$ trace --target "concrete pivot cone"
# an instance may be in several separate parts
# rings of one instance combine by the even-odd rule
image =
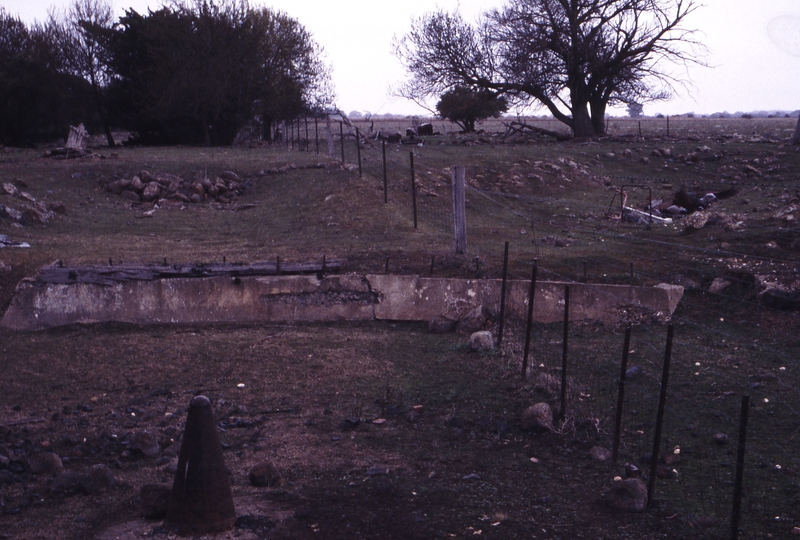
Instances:
[[[206,396],[197,396],[191,401],[179,456],[178,466],[173,485],[170,503],[165,521],[165,526],[183,536],[198,535],[227,531],[233,528],[237,518],[233,502],[228,474],[223,460],[221,444],[218,437],[210,401]]]

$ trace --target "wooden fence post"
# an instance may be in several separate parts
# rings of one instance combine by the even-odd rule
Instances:
[[[388,203],[388,196],[387,173],[386,150],[386,142],[382,140],[382,150],[383,172],[383,183],[384,199],[384,203]]]
[[[356,128],[356,141],[357,153],[358,165],[359,177],[362,177],[362,162],[361,158],[360,137],[360,133],[358,128]]]
[[[455,254],[463,254],[466,252],[467,241],[466,232],[465,193],[465,167],[458,165],[454,165],[452,169],[452,187],[453,209],[454,223],[455,245]]]
[[[410,151],[410,164],[411,186],[412,197],[413,217],[414,228],[417,229],[417,214],[416,191],[415,175],[414,158],[414,153]]]
[[[331,125],[331,121],[330,116],[326,116],[326,131],[328,147],[328,157],[333,160],[334,152],[334,146],[333,133]]]
[[[340,127],[340,137],[341,157],[342,165],[346,164],[345,163],[344,137],[343,132],[343,122],[339,121]]]

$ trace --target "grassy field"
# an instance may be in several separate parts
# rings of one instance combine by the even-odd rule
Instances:
[[[800,278],[800,151],[786,144],[796,119],[671,119],[668,138],[664,118],[638,121],[612,118],[608,138],[589,142],[507,139],[500,121],[488,122],[478,135],[456,135],[451,124],[421,145],[387,145],[387,200],[385,204],[381,146],[373,141],[362,146],[360,177],[355,139],[344,139],[345,166],[337,139],[333,158],[278,146],[243,148],[97,148],[97,159],[55,160],[36,150],[5,149],[0,156],[0,179],[46,203],[62,202],[67,211],[45,223],[19,226],[0,219],[0,233],[32,247],[0,249],[0,308],[7,308],[17,282],[58,258],[66,264],[119,262],[318,261],[324,257],[344,259],[347,272],[389,272],[500,278],[504,241],[510,242],[510,276],[525,280],[537,258],[540,278],[593,283],[683,284],[687,291],[674,317],[675,339],[661,454],[682,449],[656,484],[656,504],[645,514],[618,514],[603,504],[602,493],[633,462],[648,474],[666,333],[665,324],[635,319],[629,363],[640,369],[627,388],[620,462],[615,466],[589,458],[592,445],[611,446],[623,328],[574,320],[569,331],[569,411],[554,433],[532,434],[519,429],[519,414],[530,405],[543,400],[558,408],[562,325],[535,326],[529,379],[521,381],[524,321],[510,321],[502,351],[470,352],[464,335],[431,335],[423,325],[401,323],[231,327],[136,327],[105,324],[24,334],[1,331],[0,396],[0,460],[0,538],[167,537],[159,521],[138,521],[138,490],[144,483],[171,482],[169,458],[147,458],[129,450],[133,432],[155,432],[163,449],[179,438],[189,399],[202,392],[214,402],[239,515],[248,516],[234,533],[242,538],[581,538],[728,538],[740,397],[751,396],[741,538],[786,538],[800,523],[800,467],[797,312],[774,310],[758,302],[757,278],[791,285]],[[201,179],[234,170],[248,187],[231,203],[133,203],[105,189],[112,180],[131,177],[144,170]],[[735,188],[735,194],[706,210],[713,215],[700,229],[686,225],[687,218],[648,227],[606,218],[619,207],[618,188],[627,185],[628,206],[644,207],[649,195],[669,201],[682,186],[702,194]],[[27,457],[47,448],[59,454],[66,470],[82,472],[103,463],[115,473],[117,486],[101,493],[64,497],[51,493],[52,479],[26,470]],[[467,167],[468,254],[454,255],[449,178],[453,164]],[[252,488],[246,478],[250,467],[271,459],[284,475],[280,488]],[[414,153],[417,227],[413,223],[410,153]],[[0,204],[22,209],[27,202],[3,193]],[[395,120],[373,128],[405,131],[406,124]],[[719,293],[709,291],[716,278],[731,283]],[[558,127],[548,120],[530,121],[550,130]]]

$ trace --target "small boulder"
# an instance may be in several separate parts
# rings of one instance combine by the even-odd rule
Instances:
[[[469,344],[470,348],[475,351],[494,348],[495,344],[495,340],[493,334],[488,331],[478,331],[470,335]]]
[[[484,306],[479,306],[471,311],[458,322],[458,331],[462,333],[471,334],[482,330],[487,318],[488,311]]]
[[[13,196],[18,196],[19,192],[18,188],[13,184],[11,183],[3,183],[2,185],[3,191],[6,195]]]
[[[124,191],[131,188],[132,182],[130,179],[120,179],[110,183],[107,187],[108,191],[109,191],[117,195],[119,195]]]
[[[732,283],[729,281],[722,278],[715,278],[709,287],[709,292],[714,293],[720,293],[730,286]]]
[[[28,464],[32,473],[37,474],[48,474],[54,476],[61,474],[64,470],[61,458],[57,454],[50,452],[43,452],[45,453],[34,454],[28,458]]]
[[[140,192],[144,189],[145,185],[139,176],[134,176],[131,180],[130,189],[136,192]]]
[[[63,202],[59,201],[55,201],[47,204],[47,209],[57,214],[63,215],[67,215],[67,210],[66,206]]]
[[[126,189],[121,192],[121,197],[132,202],[140,202],[140,198],[139,194],[132,190]]]
[[[7,206],[0,205],[0,218],[4,218],[17,223],[21,222],[23,218],[22,212],[14,208]]]
[[[225,171],[219,175],[224,180],[236,182],[240,182],[240,178],[235,172],[231,171]]]
[[[145,484],[140,491],[140,507],[142,515],[146,519],[162,519],[166,516],[171,496],[171,486],[164,484]]]
[[[72,495],[81,491],[82,491],[82,475],[74,471],[65,471],[58,475],[54,480],[50,488],[51,493],[56,496],[63,496]]]
[[[647,507],[647,487],[643,481],[639,478],[628,478],[624,480],[614,481],[612,485],[605,495],[605,499],[608,505],[613,509],[626,512],[643,512]]]
[[[52,211],[48,210],[44,204],[35,204],[24,209],[22,214],[24,222],[28,224],[44,224],[50,221],[55,215]]]
[[[604,447],[598,446],[593,446],[590,450],[589,454],[592,459],[596,461],[606,461],[612,458],[612,452],[608,449]]]
[[[542,402],[533,405],[529,407],[523,412],[520,423],[522,429],[526,431],[544,432],[553,430],[553,414],[549,404]]]
[[[200,182],[196,182],[192,184],[191,189],[192,192],[201,196],[205,195],[206,191],[204,185]]]
[[[626,476],[629,478],[641,478],[641,471],[636,465],[632,464],[626,464],[625,467]]]
[[[272,461],[265,461],[254,466],[249,473],[249,480],[251,484],[256,487],[277,487],[282,485],[283,480],[279,471]]]
[[[81,482],[82,491],[87,494],[92,494],[104,491],[111,488],[117,483],[113,473],[109,467],[103,464],[98,464],[93,466],[91,470],[88,474],[82,475]]]
[[[161,450],[157,437],[149,431],[137,431],[132,434],[130,445],[130,450],[138,452],[149,458],[157,457],[160,454]]]
[[[141,199],[146,202],[152,201],[158,198],[161,194],[161,190],[159,184],[155,182],[151,182],[147,184],[142,192]]]
[[[441,334],[453,331],[458,321],[455,320],[443,315],[438,315],[429,321],[429,325],[428,326],[429,332],[436,334]]]
[[[722,445],[726,444],[729,440],[729,436],[724,433],[720,432],[714,434],[713,439],[716,444]]]

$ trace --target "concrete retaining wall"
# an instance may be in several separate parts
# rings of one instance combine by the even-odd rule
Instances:
[[[104,285],[84,283],[57,284],[26,280],[21,283],[0,324],[3,328],[30,331],[78,323],[117,322],[144,324],[261,323],[280,322],[384,320],[427,321],[440,314],[459,319],[477,306],[484,305],[494,312],[499,312],[501,280],[473,280],[387,275],[332,275],[320,279],[315,276],[257,276],[159,279],[151,281],[134,281]],[[667,318],[672,314],[682,296],[683,287],[672,285],[644,287],[575,284],[570,284],[571,320],[591,319],[609,323],[617,322],[626,306],[638,306]],[[545,323],[563,320],[564,283],[539,282],[534,302],[534,316],[537,321]],[[529,282],[509,281],[508,311],[522,317],[526,316]]]

